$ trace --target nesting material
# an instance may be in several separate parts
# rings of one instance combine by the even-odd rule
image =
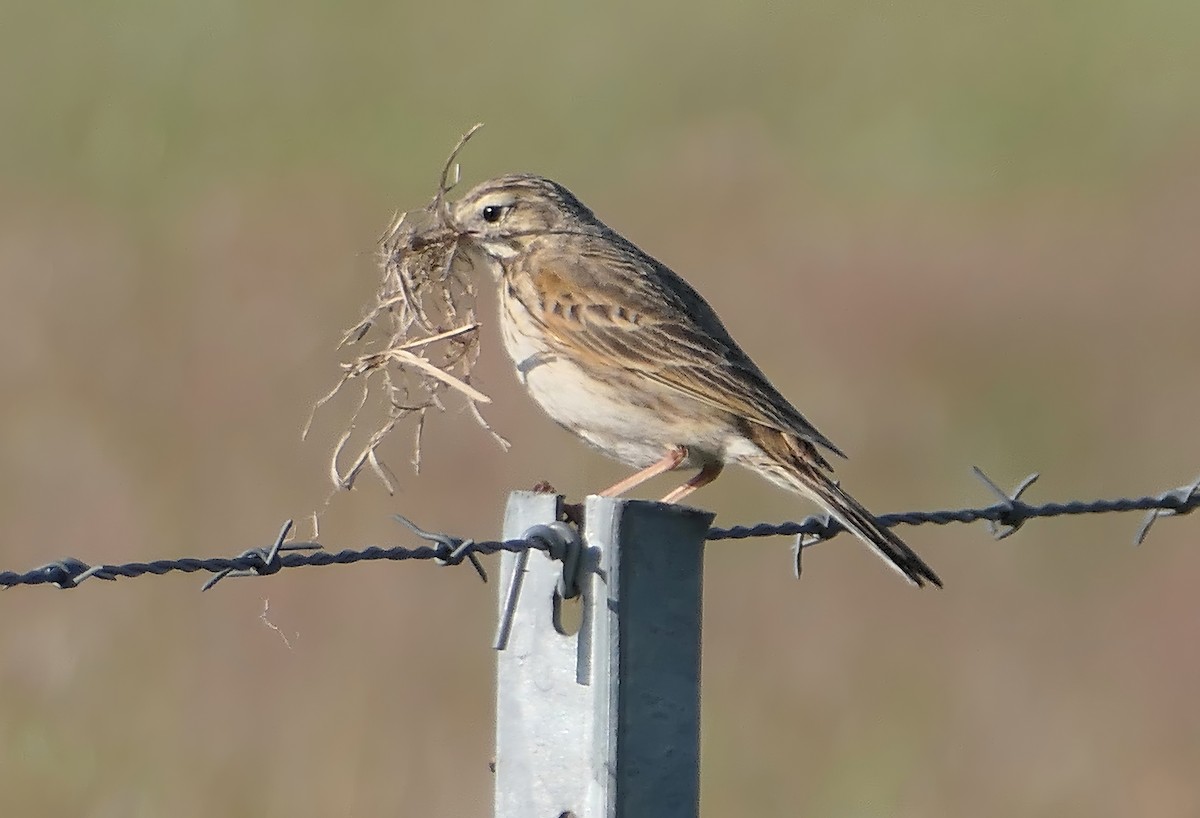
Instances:
[[[471,384],[472,371],[478,358],[480,342],[473,263],[453,226],[445,197],[458,181],[457,154],[481,125],[474,126],[460,139],[444,165],[436,195],[424,209],[397,214],[380,240],[381,278],[373,304],[359,322],[346,332],[338,347],[359,353],[341,364],[343,374],[332,390],[317,401],[303,432],[306,437],[316,411],[352,384],[359,389],[358,400],[330,457],[329,476],[336,489],[350,489],[367,466],[392,494],[397,478],[378,453],[383,443],[403,427],[410,427],[413,443],[411,462],[415,472],[420,472],[422,435],[431,410],[446,412],[446,398],[461,396],[475,420],[506,450],[509,444],[484,420],[478,406],[492,401]],[[383,408],[361,449],[349,455],[361,417],[371,406]]]

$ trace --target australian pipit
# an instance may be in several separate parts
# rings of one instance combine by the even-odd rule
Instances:
[[[557,183],[535,175],[511,174],[479,184],[453,206],[450,214],[455,230],[489,259],[499,281],[501,326],[505,346],[532,398],[559,424],[608,455],[640,470],[601,493],[616,496],[655,476],[674,469],[697,468],[697,474],[662,499],[674,503],[717,478],[726,463],[738,464],[785,488],[814,500],[912,583],[942,585],[938,577],[900,538],[883,526],[831,478],[831,466],[819,449],[845,456],[794,408],[734,341],[708,303],[679,276],[601,222],[572,193]]]

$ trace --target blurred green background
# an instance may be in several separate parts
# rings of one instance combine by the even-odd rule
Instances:
[[[326,459],[348,407],[328,406],[305,444],[298,433],[312,403],[338,376],[335,342],[372,298],[375,240],[393,210],[425,202],[447,150],[471,122],[488,124],[462,156],[465,182],[523,169],[559,178],[610,223],[694,282],[773,379],[852,459],[839,468],[846,485],[877,512],[989,502],[967,470],[977,462],[1003,485],[1042,470],[1031,500],[1157,492],[1200,471],[1195,425],[1200,178],[1200,5],[1179,0],[1090,2],[549,3],[207,2],[108,0],[67,5],[6,0],[0,35],[0,568],[22,570],[68,554],[91,562],[232,554],[270,541],[282,520],[324,503]],[[811,551],[802,583],[791,579],[785,538],[712,545],[706,567],[703,811],[706,816],[1191,816],[1200,813],[1200,641],[1200,520],[1165,521],[1140,551],[1129,547],[1137,516],[1043,521],[996,545],[981,526],[910,530],[905,536],[943,575],[945,591],[914,592],[848,540]],[[11,816],[489,816],[494,594],[466,570],[374,564],[227,582],[202,597],[195,575],[85,585],[76,592],[16,588],[0,596],[0,810]],[[328,546],[411,543],[388,514],[469,536],[496,536],[507,492],[545,479],[576,498],[622,473],[545,420],[519,390],[491,334],[478,383],[496,399],[487,416],[516,446],[506,456],[461,412],[433,419],[420,478],[404,472],[394,499],[372,481],[333,499],[321,525]],[[695,497],[727,524],[799,518],[810,508],[747,474],[733,473]],[[399,472],[409,448],[406,433],[388,450]]]

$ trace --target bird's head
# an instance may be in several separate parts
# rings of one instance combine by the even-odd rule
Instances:
[[[569,190],[554,181],[532,174],[510,174],[481,183],[472,189],[451,207],[451,220],[457,232],[489,256],[502,261],[512,258],[524,251],[530,243],[548,234],[579,232],[594,222],[594,215]]]

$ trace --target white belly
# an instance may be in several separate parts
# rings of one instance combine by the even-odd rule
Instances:
[[[596,376],[563,357],[550,352],[533,337],[513,332],[512,322],[502,320],[505,348],[514,362],[518,376],[536,403],[556,422],[610,456],[639,469],[661,459],[666,452],[678,446],[685,446],[689,456],[680,467],[700,467],[708,463],[726,460],[726,448],[734,438],[731,421],[682,394],[644,378],[631,382],[614,372],[612,377]]]

